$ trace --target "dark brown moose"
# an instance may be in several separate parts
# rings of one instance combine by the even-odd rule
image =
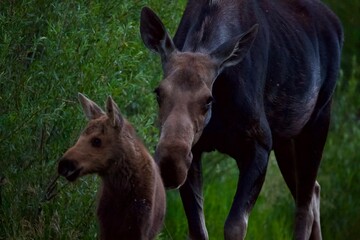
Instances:
[[[165,213],[165,191],[157,165],[142,143],[137,137],[134,129],[130,124],[121,114],[116,104],[111,97],[107,99],[106,114],[94,102],[79,93],[79,99],[89,122],[76,144],[67,151],[60,160],[58,167],[59,174],[72,181],[86,174],[96,173],[101,177],[102,183],[97,213],[100,226],[100,239],[114,239],[143,240],[154,239],[156,235],[161,229]]]
[[[247,230],[248,218],[264,182],[270,152],[274,150],[280,170],[296,204],[294,240],[321,239],[320,214],[320,186],[316,180],[329,125],[332,98],[338,75],[343,37],[342,27],[337,17],[319,0],[294,0],[189,0],[173,40],[158,16],[146,6],[141,13],[140,34],[146,47],[160,55],[163,69],[163,79],[155,91],[159,106],[160,137],[154,157],[160,167],[165,188],[179,188],[187,219],[190,239],[208,239],[203,209],[201,158],[203,152],[217,150],[230,156],[236,160],[240,172],[235,196],[224,229],[225,239],[244,239]]]

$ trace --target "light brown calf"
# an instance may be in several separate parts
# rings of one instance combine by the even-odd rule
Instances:
[[[76,144],[67,151],[60,160],[58,167],[59,174],[72,181],[86,174],[96,173],[102,178],[102,185],[99,193],[100,197],[97,212],[98,219],[100,224],[100,239],[137,239],[142,240],[153,239],[160,230],[164,219],[166,203],[164,187],[156,164],[140,140],[136,137],[135,130],[125,118],[121,116],[119,109],[110,96],[107,100],[106,113],[103,112],[99,106],[81,94],[79,94],[79,100],[89,121],[87,126],[79,138]]]

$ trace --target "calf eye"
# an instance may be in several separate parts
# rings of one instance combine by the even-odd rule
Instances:
[[[92,146],[97,148],[101,147],[101,143],[103,143],[100,141],[102,140],[96,137],[95,137],[91,139],[91,144]]]

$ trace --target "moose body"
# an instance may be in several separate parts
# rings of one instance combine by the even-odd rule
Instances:
[[[98,205],[97,214],[100,226],[100,239],[134,239],[145,240],[154,239],[156,235],[161,229],[165,213],[165,191],[157,165],[142,143],[136,136],[135,131],[128,121],[122,117],[115,102],[109,97],[107,103],[107,112],[106,114],[93,102],[79,93],[79,99],[82,104],[86,115],[90,121],[75,145],[66,152],[61,159],[58,166],[58,172],[72,182],[84,174],[97,173],[101,177],[102,185],[99,193],[100,197]]]
[[[331,103],[338,75],[343,39],[342,27],[337,17],[318,0],[237,0],[189,0],[174,38],[170,37],[162,22],[150,8],[142,9],[140,32],[145,45],[161,56],[164,78],[155,91],[159,105],[160,137],[155,156],[160,167],[164,185],[169,188],[179,188],[188,221],[189,237],[193,239],[208,239],[203,210],[201,153],[216,150],[235,158],[240,171],[237,189],[230,212],[225,223],[225,239],[245,239],[248,217],[264,182],[270,152],[274,150],[278,165],[296,203],[294,239],[321,239],[320,214],[320,186],[316,179],[329,126]]]

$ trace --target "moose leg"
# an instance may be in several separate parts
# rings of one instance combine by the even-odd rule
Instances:
[[[270,151],[255,143],[253,146],[242,146],[244,150],[241,155],[241,159],[237,159],[240,171],[240,175],[235,196],[233,202],[231,209],[225,224],[224,234],[226,240],[241,239],[245,238],[247,227],[248,217],[253,206],[261,190],[265,177],[268,161]]]
[[[273,144],[274,151],[277,162],[282,175],[294,199],[295,201],[296,199],[296,183],[295,162],[296,158],[295,157],[294,140],[292,139],[285,139],[274,137]]]
[[[208,240],[208,235],[205,223],[205,220],[203,210],[203,199],[202,186],[201,157],[201,153],[193,152],[193,160],[190,168],[188,172],[187,179],[180,189],[180,193],[186,215],[187,216],[189,232],[189,238],[199,240]]]
[[[300,134],[295,140],[296,164],[296,205],[295,228],[295,239],[301,240],[306,239],[322,239],[320,223],[320,186],[316,180],[317,173],[320,163],[328,131],[330,118],[330,110],[331,102],[329,102],[322,110],[318,112],[317,116],[308,123]]]
[[[296,181],[295,162],[296,160],[294,146],[294,141],[291,139],[282,139],[274,138],[274,150],[275,154],[280,170],[289,189],[295,201],[297,200],[296,191]],[[316,181],[313,196],[311,201],[312,211],[314,215],[314,220],[312,232],[314,234],[318,232],[321,234],[320,227],[320,186]],[[300,234],[296,234],[299,236],[300,238]],[[300,231],[305,231],[304,229]]]

